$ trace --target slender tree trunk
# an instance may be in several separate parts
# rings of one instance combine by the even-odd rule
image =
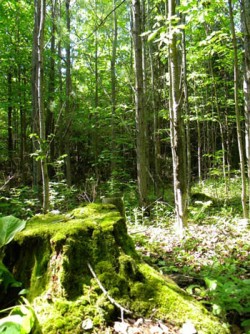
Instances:
[[[66,6],[66,23],[67,35],[66,58],[66,97],[65,114],[65,118],[67,126],[65,138],[65,142],[66,164],[66,174],[67,186],[71,186],[72,182],[71,167],[71,158],[70,141],[71,117],[72,109],[71,111],[72,106],[71,99],[72,88],[71,75],[71,60],[70,37],[70,24],[71,26],[70,17],[70,0],[66,0],[65,4]]]
[[[184,107],[186,119],[185,136],[186,134],[186,159],[187,165],[186,170],[187,178],[186,183],[187,181],[187,197],[189,197],[189,195],[191,187],[191,158],[190,137],[190,122],[189,117],[190,119],[189,100],[188,90],[187,75],[187,69],[186,48],[186,36],[185,31],[183,28],[182,35],[182,62],[183,80],[184,102]],[[182,18],[182,22],[185,26],[185,15],[183,15]]]
[[[242,0],[242,25],[244,37],[244,65],[244,99],[245,115],[246,137],[246,154],[247,158],[248,180],[248,195],[249,197],[248,202],[250,206],[250,0]]]
[[[56,22],[57,0],[52,0],[51,3],[51,40],[50,53],[51,51],[50,60],[49,72],[48,95],[48,103],[46,119],[46,136],[48,139],[48,136],[54,135],[55,131],[54,127],[55,123],[54,116],[54,111],[55,89],[55,56],[56,48],[55,46]],[[55,142],[53,138],[49,138],[50,144],[50,158],[52,162],[54,161],[55,157],[55,146],[54,144]]]
[[[9,172],[12,173],[13,171],[13,138],[12,119],[13,108],[12,99],[12,74],[9,70],[7,79],[8,83],[8,152],[9,168]]]
[[[98,28],[97,30],[98,24],[98,0],[94,0],[95,12],[95,23],[94,44],[94,49],[95,47],[94,56],[94,64],[95,84],[94,105],[95,111],[99,106],[99,70],[98,72],[99,67],[98,50],[99,50],[98,39]],[[98,142],[99,138],[98,133],[95,128],[91,135],[92,135],[93,150],[94,158],[95,171],[95,175],[97,179],[99,178],[98,161]],[[91,115],[92,120],[91,118],[92,123],[98,123],[98,118],[97,113],[96,111],[92,117]]]
[[[36,52],[37,50],[36,83],[36,92],[35,99],[37,99],[37,104],[36,102],[38,116],[39,128],[39,139],[38,139],[40,147],[41,155],[40,159],[41,163],[41,169],[43,192],[43,208],[44,212],[47,212],[49,208],[49,182],[47,160],[47,156],[48,152],[47,150],[46,135],[45,122],[44,99],[44,87],[43,83],[44,77],[44,61],[43,57],[44,45],[44,30],[45,16],[46,4],[45,0],[35,0],[37,17],[36,21],[38,25],[36,30],[37,32],[37,47]]]
[[[142,51],[141,28],[141,15],[140,0],[132,0],[133,22],[133,33],[134,55],[135,77],[135,98],[136,120],[136,132],[137,166],[137,175],[138,185],[140,204],[143,207],[147,207],[148,201],[148,167],[147,144],[147,122],[144,103],[143,84],[143,64]]]
[[[176,14],[176,0],[168,0],[168,7],[169,31],[169,64],[170,86],[170,118],[171,140],[173,167],[173,177],[175,201],[176,219],[177,232],[182,236],[183,234],[183,228],[186,224],[187,216],[187,186],[186,163],[186,148],[185,133],[183,121],[182,108],[183,93],[182,88],[182,77],[180,69],[180,51],[177,44],[177,36],[174,30],[172,19]]]
[[[114,126],[116,107],[116,66],[117,50],[118,32],[117,21],[117,17],[116,10],[114,10],[113,15],[113,23],[112,36],[113,34],[112,43],[112,47],[111,68],[111,92],[112,114],[112,125],[111,123],[112,129],[111,128],[112,133],[111,144],[112,145],[111,150],[111,173],[115,170],[116,164],[116,155],[115,134],[115,126]],[[113,0],[113,9],[117,8],[116,7],[116,0]]]
[[[239,107],[239,84],[238,61],[238,53],[236,36],[235,31],[234,19],[233,14],[232,1],[228,0],[230,19],[231,28],[232,40],[234,55],[234,94],[235,110],[236,118],[237,134],[238,146],[240,161],[240,167],[242,183],[242,190],[241,197],[243,213],[243,218],[247,218],[248,214],[246,196],[246,187],[245,164],[245,159],[244,154],[243,141],[241,133],[241,117]]]
[[[160,153],[160,149],[159,126],[159,117],[157,101],[157,91],[156,93],[157,85],[156,87],[157,83],[155,72],[154,63],[154,59],[153,54],[152,47],[149,43],[149,50],[150,72],[150,81],[151,97],[151,101],[153,117],[153,136],[152,134],[153,140],[153,157],[154,179],[154,184],[155,192],[158,196],[159,194],[161,182],[160,173],[160,159],[159,161]]]
[[[39,14],[40,0],[34,0],[34,6],[35,10],[34,21],[33,40],[32,59],[32,76],[31,80],[32,84],[32,113],[31,117],[32,121],[32,133],[34,134],[32,137],[32,151],[35,152],[39,150],[39,146],[38,141],[35,134],[38,134],[39,130],[38,117],[38,110],[37,87],[37,78],[38,56],[38,51],[37,53],[38,45],[38,40],[37,35],[38,37],[39,18]],[[40,166],[37,162],[34,156],[32,162],[32,169],[33,187],[37,190],[40,179]]]
[[[58,156],[63,156],[61,155],[65,153],[63,146],[64,128],[62,125],[63,122],[59,122],[60,118],[63,120],[63,117],[61,117],[62,112],[64,108],[64,103],[63,98],[64,94],[63,89],[63,79],[62,58],[63,60],[62,53],[62,46],[61,39],[59,39],[57,46],[58,66],[57,65],[58,79],[59,103],[59,110],[60,110],[58,118],[55,125],[55,130],[58,134],[57,139],[59,144],[55,146],[56,152],[54,153]],[[57,7],[56,8],[56,15],[61,21],[62,17],[62,5],[61,0],[60,0]]]

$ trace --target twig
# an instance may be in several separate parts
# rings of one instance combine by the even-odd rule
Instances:
[[[103,286],[102,284],[95,273],[89,262],[88,261],[87,265],[93,277],[94,277],[98,284],[101,289],[106,297],[108,298],[110,302],[116,306],[116,307],[120,309],[121,313],[121,317],[122,323],[124,320],[124,312],[129,314],[133,314],[132,313],[131,311],[126,309],[123,307],[110,296],[107,291]]]
[[[148,229],[145,229],[141,230],[133,231],[129,232],[130,235],[135,234],[146,232],[148,231]]]
[[[0,188],[0,190],[4,190],[4,189],[6,186],[11,180],[12,179],[15,177],[15,173],[14,175],[10,176],[9,175],[7,181],[6,179],[4,183]]]
[[[119,4],[114,7],[116,8],[113,8],[103,19],[102,18],[100,22],[94,29],[87,37],[83,39],[81,38],[76,35],[80,40],[84,41],[88,40],[91,36],[95,34],[95,32],[97,32],[100,27],[104,24],[109,17],[110,15],[111,17],[112,13],[116,11],[126,0],[122,0]]]

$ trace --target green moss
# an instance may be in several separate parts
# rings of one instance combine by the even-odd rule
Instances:
[[[143,277],[138,270],[137,259],[132,258],[131,256],[126,254],[122,254],[119,258],[119,271],[122,276],[127,279],[132,280],[139,280],[143,279]]]
[[[30,281],[29,299],[31,300],[35,297],[41,294],[46,288],[46,286],[48,282],[48,277],[47,268],[50,258],[51,250],[50,252],[50,248],[47,243],[42,243],[38,251],[34,253],[34,263]]]
[[[133,295],[136,299],[131,308],[138,312],[142,310],[149,316],[154,308],[154,316],[159,319],[167,320],[177,325],[181,325],[187,320],[191,320],[197,329],[199,329],[199,333],[214,334],[214,330],[216,327],[216,334],[222,334],[229,333],[229,330],[220,324],[219,320],[213,316],[199,303],[194,300],[172,282],[168,281],[152,268],[145,264],[140,264],[139,267],[141,272],[145,278],[145,284],[135,284],[132,290]],[[145,299],[148,295],[148,310],[146,307]],[[143,304],[139,303],[139,299],[143,301]]]
[[[124,307],[133,311],[134,315],[149,317],[153,315],[159,319],[166,320],[181,326],[187,319],[191,320],[197,328],[207,334],[214,333],[214,328],[218,328],[217,334],[229,333],[220,324],[218,320],[209,314],[205,308],[191,298],[171,280],[162,276],[149,266],[143,263],[137,254],[132,239],[128,236],[125,221],[116,210],[113,205],[92,204],[74,210],[67,215],[42,215],[36,216],[29,221],[26,229],[18,234],[14,242],[6,253],[12,264],[13,272],[20,273],[16,278],[24,283],[24,287],[30,289],[29,296],[35,308],[44,333],[49,334],[63,333],[67,334],[77,334],[82,332],[81,325],[84,319],[91,318],[96,327],[114,319],[119,311],[108,299],[88,269],[88,262],[92,266],[99,280],[109,295]]]

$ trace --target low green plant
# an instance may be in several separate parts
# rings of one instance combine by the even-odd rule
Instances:
[[[2,289],[1,294],[7,293],[6,292],[9,286],[16,287],[22,286],[21,285],[21,283],[16,281],[12,274],[9,271],[2,261],[3,260],[4,252],[4,246],[5,246],[12,241],[15,235],[20,231],[25,228],[26,222],[27,221],[21,220],[13,216],[7,216],[5,217],[1,217],[0,220],[0,286]]]
[[[24,302],[20,305],[18,305],[6,310],[2,310],[1,313],[7,313],[5,312],[11,310],[9,314],[9,315],[0,319],[0,333],[3,334],[30,334],[35,325],[36,321],[36,316],[34,311],[32,307],[28,302],[27,300],[23,298],[22,301]]]
[[[50,192],[50,201],[51,209],[54,210],[58,210],[64,212],[71,210],[77,206],[77,189],[73,186],[69,187],[64,179],[60,181],[52,182],[52,180],[49,184]]]
[[[26,186],[24,187],[19,187],[11,188],[0,193],[0,216],[6,216],[11,214],[12,215],[20,217],[24,219],[28,218],[34,215],[39,210],[41,206],[38,197],[37,192],[30,187]]]

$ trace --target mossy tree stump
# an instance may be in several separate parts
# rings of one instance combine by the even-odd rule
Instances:
[[[104,288],[113,299],[123,307],[131,311],[133,316],[154,317],[180,326],[189,319],[199,329],[199,333],[223,334],[229,332],[206,309],[183,291],[171,280],[162,276],[153,269],[141,261],[127,232],[125,221],[113,205],[103,204],[92,204],[76,209],[66,215],[37,215],[28,222],[25,230],[19,233],[15,239],[6,249],[5,263],[12,271],[16,279],[23,282],[23,286],[29,290],[28,298],[32,302],[44,333],[49,334],[83,333],[82,322],[86,319],[91,318],[95,326],[104,326],[108,322],[121,317],[120,309],[108,299],[98,283],[89,270],[90,265]]]

